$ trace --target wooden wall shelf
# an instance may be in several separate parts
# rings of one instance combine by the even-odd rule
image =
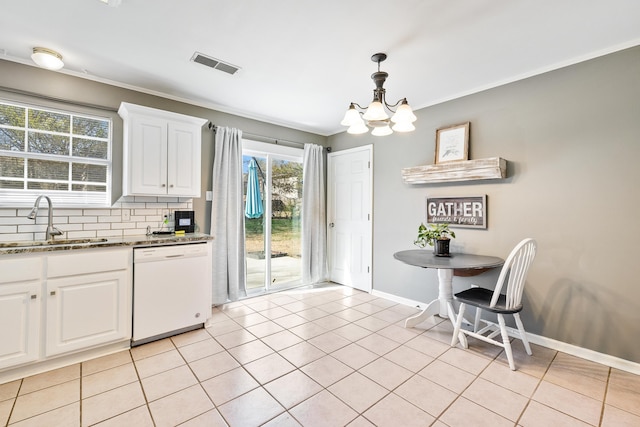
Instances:
[[[506,172],[507,160],[498,157],[484,159],[472,160],[430,165],[411,167],[402,169],[402,173],[403,181],[408,184],[423,184],[447,182],[499,179],[506,178]]]

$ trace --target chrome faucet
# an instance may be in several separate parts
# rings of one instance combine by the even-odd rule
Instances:
[[[48,204],[48,224],[46,230],[46,240],[51,240],[54,236],[63,234],[63,232],[53,226],[53,208],[52,203],[49,197],[44,195],[40,195],[35,201],[34,206],[30,212],[27,217],[28,219],[35,220],[38,212],[40,202],[43,197],[47,200]]]

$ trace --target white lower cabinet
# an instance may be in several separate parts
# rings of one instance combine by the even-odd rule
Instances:
[[[105,248],[57,253],[48,252],[28,255],[4,256],[0,260],[0,363],[0,371],[34,362],[44,362],[67,353],[72,353],[120,342],[128,342],[131,337],[132,297],[132,263],[133,253],[131,248],[109,249]]]
[[[37,360],[39,356],[41,299],[42,277],[42,260],[38,258],[19,258],[0,261],[0,320],[0,369]]]
[[[47,280],[47,324],[46,357],[126,338],[130,335],[130,322],[128,318],[130,311],[126,307],[127,301],[126,288],[129,281],[124,271],[117,271]]]
[[[97,345],[130,338],[131,334],[131,309],[132,305],[131,288],[131,249],[103,250],[48,257],[46,299],[47,314],[46,356],[51,356]]]

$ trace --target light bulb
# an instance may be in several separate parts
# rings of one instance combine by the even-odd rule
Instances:
[[[392,129],[387,125],[388,126],[377,127],[373,129],[372,134],[372,135],[377,136],[385,136],[389,135],[393,133]]]
[[[395,123],[401,123],[403,122],[407,123],[411,123],[417,120],[417,118],[410,107],[405,98],[401,105],[400,105],[391,119]]]
[[[369,121],[383,121],[388,119],[388,115],[387,115],[381,102],[379,101],[373,101],[368,107],[366,111],[363,116],[363,119]]]
[[[397,123],[392,127],[393,131],[400,132],[408,132],[413,131],[415,130],[415,126],[410,122],[399,122],[401,123]]]
[[[347,133],[352,134],[361,134],[369,132],[367,127],[361,119],[358,123],[354,124],[349,127],[347,131]]]
[[[362,120],[359,113],[355,108],[355,107],[352,103],[349,108],[346,112],[344,117],[340,124],[344,126],[352,126],[356,125],[361,122],[362,122]]]

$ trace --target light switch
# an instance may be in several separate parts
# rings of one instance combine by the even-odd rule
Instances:
[[[206,201],[212,201],[212,197],[213,197],[212,191],[206,191],[205,197],[206,199]]]

